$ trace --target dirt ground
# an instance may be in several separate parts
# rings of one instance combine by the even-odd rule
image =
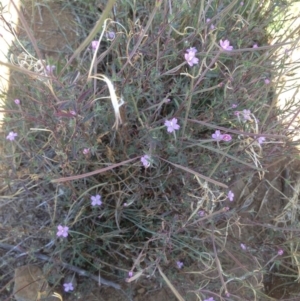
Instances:
[[[236,202],[244,202],[251,199],[248,204],[244,204],[245,211],[241,213],[240,224],[247,224],[251,220],[257,222],[268,220],[279,216],[283,208],[288,205],[287,199],[293,196],[295,192],[291,189],[291,185],[299,182],[297,170],[300,166],[293,161],[292,158],[284,159],[279,158],[277,162],[270,162],[267,167],[268,172],[262,181],[257,178],[253,178],[249,185],[247,177],[241,179],[237,177],[232,180],[231,187],[237,197]],[[49,3],[51,14],[46,7],[40,6],[34,9],[35,13],[33,17],[31,14],[32,10],[31,4],[23,8],[23,12],[28,22],[33,25],[34,35],[38,42],[43,55],[57,60],[59,54],[63,53],[66,57],[70,56],[71,52],[78,44],[78,40],[74,26],[74,17],[72,13],[66,9],[62,10],[60,3]],[[60,291],[66,301],[119,301],[123,300],[146,301],[172,301],[178,300],[167,286],[161,287],[158,281],[154,279],[144,279],[136,282],[128,283],[124,281],[120,282],[121,290],[103,286],[99,287],[97,283],[91,283],[90,293],[82,293],[78,292],[70,294]],[[262,287],[265,287],[266,292],[270,292],[270,296],[278,300],[290,298],[289,300],[300,300],[294,296],[299,294],[299,287],[295,284],[287,286],[280,277],[275,277],[270,274],[268,278],[256,280],[261,282]],[[173,283],[182,294],[186,301],[198,300],[194,293],[188,293],[188,287],[187,283],[191,281],[190,277],[186,275],[186,284],[182,279],[178,279],[178,283]],[[251,227],[245,227],[242,234],[238,233],[238,228],[236,235],[242,240],[246,241],[249,236],[256,237],[257,241],[262,241],[262,232],[258,235],[255,228]],[[18,224],[18,215],[10,215],[13,220],[7,221],[7,217],[0,217],[0,226],[8,223],[10,225]],[[25,230],[22,225],[18,227],[20,233]],[[248,212],[257,212],[255,218]],[[58,22],[53,21],[52,13],[55,14],[55,18]],[[287,289],[282,290],[281,285],[286,285]],[[252,198],[248,198],[250,194],[254,194]]]

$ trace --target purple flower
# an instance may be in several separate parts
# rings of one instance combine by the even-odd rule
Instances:
[[[277,253],[278,255],[282,256],[284,253],[285,252],[281,249],[279,249]]]
[[[53,64],[52,66],[48,65],[46,67],[46,72],[48,75],[52,75],[55,68],[56,68]]]
[[[179,261],[177,261],[176,264],[179,269],[181,269],[183,266],[184,265],[183,262]]]
[[[221,141],[223,137],[223,136],[219,130],[216,130],[214,134],[212,134],[212,138],[217,141]]]
[[[90,150],[89,148],[84,148],[83,151],[84,156],[85,155],[89,154]]]
[[[75,290],[74,289],[72,282],[68,283],[64,283],[63,285],[64,287],[64,291],[67,292]]]
[[[243,110],[243,117],[245,121],[247,120],[251,120],[251,115],[250,117],[251,111],[249,110],[245,110],[247,109]]]
[[[114,40],[115,38],[115,32],[111,31],[110,31],[106,33],[106,38],[109,40]]]
[[[223,135],[222,140],[227,142],[232,140],[232,139],[231,135],[227,134],[223,134],[222,137]]]
[[[16,105],[20,105],[20,100],[19,99],[15,99],[14,102]]]
[[[267,139],[264,137],[258,137],[257,141],[258,141],[259,144],[261,144]]]
[[[198,210],[198,214],[200,217],[204,217],[205,215],[205,211],[204,210],[200,210],[199,212]]]
[[[68,233],[69,227],[60,225],[57,226],[58,231],[56,235],[59,237],[61,236],[63,237],[67,237],[68,235]]]
[[[165,121],[164,125],[167,127],[167,131],[170,133],[174,132],[174,131],[179,129],[180,127],[177,123],[177,119],[175,118],[171,119],[173,120],[167,121],[169,120]]]
[[[133,276],[133,272],[131,271],[130,272],[129,270],[128,275],[130,278]]]
[[[253,48],[258,48],[258,46],[256,42],[253,46]]]
[[[229,51],[233,50],[233,46],[230,46],[230,42],[227,40],[220,40],[220,46],[221,46],[223,50]]]
[[[235,108],[239,105],[235,104],[231,104],[233,105],[230,107]]]
[[[96,51],[95,50],[97,49],[99,42],[96,40],[92,41],[91,44],[92,50]]]
[[[266,78],[264,81],[266,85],[270,84],[270,80]]]
[[[234,193],[230,190],[227,195],[227,199],[228,198],[230,202],[232,202],[234,198]]]
[[[247,248],[245,244],[241,243],[240,246],[243,250],[246,250]]]
[[[6,137],[6,139],[12,141],[16,139],[14,138],[18,136],[18,134],[12,131],[10,132],[9,133]]]
[[[213,297],[210,297],[210,298],[203,300],[206,301],[215,301]]]
[[[187,60],[188,65],[192,67],[194,64],[198,64],[199,60],[199,59],[195,57],[195,55],[197,51],[198,50],[194,47],[190,47],[192,48],[187,49],[185,55],[184,55],[186,62]]]
[[[96,206],[97,205],[101,206],[102,205],[101,196],[97,194],[98,195],[92,196],[90,197],[92,198],[90,198],[92,202],[91,203],[92,206]]]
[[[149,167],[151,163],[150,162],[150,156],[146,155],[145,155],[141,157],[141,161],[144,167],[147,168]]]

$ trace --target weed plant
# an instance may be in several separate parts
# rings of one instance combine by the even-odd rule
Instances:
[[[43,58],[27,21],[21,17],[21,25],[26,31],[31,47],[24,47],[23,39],[19,39],[9,55],[12,73],[9,94],[2,93],[6,100],[1,142],[2,156],[1,239],[0,247],[17,246],[24,250],[23,262],[35,262],[47,255],[48,280],[54,285],[64,285],[65,291],[73,294],[90,291],[94,285],[82,277],[75,288],[63,279],[68,266],[86,276],[98,275],[101,283],[118,287],[117,283],[139,281],[147,277],[167,284],[179,300],[192,300],[193,296],[201,300],[269,300],[264,285],[266,276],[275,269],[283,279],[299,279],[298,262],[298,244],[297,206],[277,216],[259,217],[253,192],[240,203],[233,187],[238,179],[243,179],[248,190],[254,189],[252,183],[262,181],[274,161],[291,155],[293,145],[287,141],[292,135],[280,117],[284,114],[292,114],[293,98],[281,110],[275,106],[276,91],[285,85],[282,79],[290,52],[295,50],[293,32],[277,33],[286,21],[285,11],[290,4],[286,1],[193,0],[185,1],[108,1],[107,6],[114,7],[107,15],[105,9],[100,12],[90,2],[78,0],[61,4],[67,8],[72,8],[80,35],[80,45],[67,56]],[[16,264],[15,252],[3,252],[1,283],[7,283]],[[294,214],[292,221],[287,214]],[[99,18],[94,28],[95,17]]]

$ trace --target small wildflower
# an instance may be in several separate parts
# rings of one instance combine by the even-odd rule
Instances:
[[[151,163],[150,162],[150,156],[146,155],[145,155],[141,157],[141,161],[144,167],[147,168],[149,167]]]
[[[241,243],[240,246],[243,250],[246,250],[247,248],[245,244]]]
[[[61,236],[63,237],[67,237],[68,235],[68,233],[69,227],[60,225],[57,226],[58,231],[56,235],[59,237]]]
[[[285,252],[281,249],[278,250],[278,255],[282,256],[284,253]]]
[[[84,148],[83,151],[84,156],[85,155],[89,154],[90,150],[89,148]]]
[[[214,134],[212,134],[212,138],[217,141],[221,141],[223,137],[223,136],[220,132],[219,130],[216,130]]]
[[[115,32],[111,31],[110,31],[106,33],[106,38],[109,40],[114,40],[116,35],[115,36]]]
[[[230,42],[227,40],[220,40],[220,46],[221,46],[223,50],[229,51],[233,50],[233,46],[230,46]]]
[[[253,46],[253,48],[258,48],[258,44],[256,42]]]
[[[235,104],[231,104],[233,105],[230,107],[235,108],[239,105]]]
[[[99,41],[95,40],[91,42],[91,47],[93,51],[94,49],[94,52],[97,48],[99,43]]]
[[[210,298],[203,300],[206,301],[215,301],[213,297],[210,297]]]
[[[232,202],[234,198],[234,193],[230,190],[227,195],[227,199],[228,198],[230,202]]]
[[[194,47],[190,47],[192,48],[187,49],[185,55],[184,54],[185,59],[188,64],[188,65],[192,67],[194,65],[198,64],[199,60],[199,59],[195,57],[195,55],[197,51],[198,50]]]
[[[266,85],[270,84],[270,80],[266,78],[264,81],[264,82]]]
[[[167,131],[170,133],[174,132],[174,131],[179,129],[180,127],[177,123],[177,119],[175,118],[171,119],[173,120],[167,121],[169,120],[165,121],[164,125],[167,127]]]
[[[129,271],[128,274],[129,277],[131,278],[133,275],[133,271]]]
[[[200,217],[204,217],[205,215],[205,211],[204,210],[200,210],[199,212],[198,210],[198,214]]]
[[[240,6],[243,6],[244,4],[244,2],[242,0],[240,3]]]
[[[231,135],[227,134],[223,134],[222,137],[223,135],[222,140],[227,142],[232,140],[232,139]]]
[[[14,138],[18,136],[18,134],[12,131],[10,132],[9,133],[6,137],[6,139],[12,141],[16,139]]]
[[[224,211],[226,212],[230,210],[230,208],[228,207],[224,207]]]
[[[73,110],[71,110],[70,113],[71,114],[74,116],[76,116],[77,115],[75,111]]]
[[[101,206],[102,205],[101,196],[97,194],[98,195],[92,196],[90,197],[92,198],[90,198],[92,202],[91,203],[92,206],[96,206],[97,205]]]
[[[247,109],[243,110],[243,117],[245,121],[247,120],[251,120],[250,113],[251,115],[251,111],[249,110],[245,110]]]
[[[216,29],[215,28],[215,27],[212,23],[210,26],[210,30]],[[209,18],[208,18],[206,19],[206,23],[208,23],[212,20]]]
[[[63,285],[64,287],[64,291],[67,292],[75,290],[74,289],[72,282],[68,283],[64,283]]]
[[[128,205],[128,203],[126,202],[122,205],[125,207],[129,206]]]
[[[183,262],[179,261],[177,261],[176,264],[179,269],[181,269],[183,266],[184,265]]]
[[[55,70],[56,66],[55,65],[49,66],[51,65],[47,65],[46,68],[46,72],[48,75],[52,75],[54,70]]]
[[[239,111],[235,111],[234,114],[235,116],[239,116],[240,112]]]
[[[258,141],[259,144],[261,144],[267,139],[264,137],[258,137],[257,141]]]
[[[20,105],[20,100],[19,99],[15,99],[14,102],[16,105]]]

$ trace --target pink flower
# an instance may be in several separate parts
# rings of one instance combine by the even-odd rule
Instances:
[[[72,282],[68,283],[65,283],[63,284],[64,288],[65,293],[66,292],[75,290],[74,289]]]
[[[131,271],[130,272],[129,270],[128,275],[130,278],[133,276],[133,272]]]
[[[20,105],[20,100],[19,99],[15,99],[14,102],[16,105]]]
[[[206,301],[215,301],[213,297],[210,297],[210,298],[203,300]]]
[[[253,46],[253,48],[258,48],[258,46],[256,42]]]
[[[212,23],[210,26],[210,30],[216,29],[215,28],[215,27]],[[206,23],[208,23],[212,20],[209,18],[208,18],[206,19]]]
[[[150,156],[146,155],[145,155],[141,157],[141,161],[144,167],[147,168],[149,167],[151,163],[150,162]]]
[[[92,50],[96,51],[95,50],[97,49],[99,42],[96,40],[92,41],[91,44]]]
[[[92,198],[90,198],[92,202],[91,203],[92,206],[96,206],[97,205],[101,206],[102,205],[101,196],[97,194],[98,195],[92,196],[90,197]]]
[[[179,269],[181,269],[183,266],[184,265],[183,262],[179,261],[177,261],[176,264]]]
[[[89,154],[90,150],[89,148],[84,148],[83,151],[84,156],[85,155]]]
[[[188,64],[188,65],[192,67],[194,65],[198,64],[199,60],[199,59],[195,57],[195,55],[197,51],[198,50],[194,47],[190,47],[192,48],[187,49],[185,55],[184,54],[185,59]]]
[[[212,134],[212,138],[217,141],[221,141],[223,138],[223,136],[219,130],[216,130],[214,134]]]
[[[164,125],[167,127],[167,131],[170,133],[174,132],[174,131],[179,129],[180,127],[177,123],[177,119],[175,118],[171,119],[173,120],[167,121],[169,120],[165,121]]]
[[[205,215],[205,211],[204,210],[200,210],[199,212],[198,210],[198,214],[200,217],[204,217]]]
[[[264,81],[266,85],[270,84],[270,80],[266,78]]]
[[[220,134],[222,133],[218,130],[217,129],[213,135],[212,133],[212,138],[217,141],[221,141],[221,140],[225,141],[229,141],[233,139],[232,138],[231,135],[227,134]]]
[[[68,235],[68,233],[69,227],[60,225],[57,226],[58,231],[56,235],[59,237],[61,236],[63,237],[67,237]]]
[[[115,32],[111,31],[110,31],[106,33],[106,38],[109,40],[114,40],[116,35],[115,36]]]
[[[231,104],[233,105],[230,107],[235,108],[239,105],[235,104]]]
[[[284,252],[282,249],[279,249],[277,254],[281,256],[285,253]]]
[[[227,40],[220,40],[220,46],[221,46],[223,50],[229,51],[233,50],[233,46],[230,46],[230,42]]]
[[[251,111],[249,110],[245,110],[247,109],[243,110],[243,117],[245,121],[247,120],[251,120],[251,116],[249,115],[251,115]]]
[[[258,137],[257,141],[258,141],[259,144],[261,144],[267,139],[264,137]]]
[[[12,141],[16,139],[14,138],[18,136],[18,134],[12,131],[10,132],[9,133],[6,137],[6,139]]]
[[[228,198],[230,202],[232,202],[234,198],[234,193],[230,190],[228,193],[227,198]]]
[[[71,110],[70,113],[71,114],[74,116],[76,116],[77,115],[75,111],[73,110]]]
[[[54,70],[56,67],[55,65],[49,66],[51,65],[47,65],[46,68],[46,72],[48,75],[52,75]]]
[[[243,250],[246,250],[247,248],[245,244],[241,243],[240,245]]]
[[[232,139],[231,135],[227,134],[223,134],[222,140],[227,142],[232,140]]]

